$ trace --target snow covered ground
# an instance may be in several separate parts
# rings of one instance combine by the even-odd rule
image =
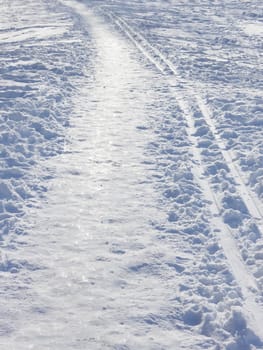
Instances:
[[[1,232],[0,271],[1,286],[0,323],[0,349],[51,349],[178,350],[182,349],[241,350],[263,349],[263,240],[263,124],[262,59],[263,9],[260,1],[143,0],[0,0],[0,228]]]

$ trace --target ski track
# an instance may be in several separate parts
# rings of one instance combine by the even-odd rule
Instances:
[[[244,298],[244,308],[247,319],[252,329],[263,339],[263,331],[261,325],[263,322],[263,308],[258,304],[256,300],[260,290],[253,276],[244,263],[233,234],[229,226],[224,223],[221,217],[221,209],[220,200],[207,181],[204,177],[205,170],[195,135],[196,134],[195,119],[192,112],[192,105],[189,104],[190,96],[194,96],[197,104],[202,114],[214,137],[235,182],[238,187],[237,191],[248,209],[251,216],[255,221],[262,235],[263,229],[263,225],[262,204],[255,196],[246,185],[241,173],[234,161],[232,155],[226,149],[224,143],[217,132],[216,127],[213,121],[209,108],[197,91],[198,87],[193,88],[191,82],[182,81],[179,76],[176,67],[157,49],[150,44],[141,34],[137,32],[120,17],[104,9],[104,15],[109,16],[117,26],[134,44],[141,52],[162,74],[167,75],[173,74],[176,78],[176,82],[169,79],[170,86],[177,85],[181,87],[176,91],[175,98],[184,114],[188,127],[188,137],[193,146],[192,151],[197,162],[193,165],[198,167],[194,169],[201,188],[211,204],[210,208],[213,215],[213,226],[219,240],[223,248],[231,269],[237,281],[241,288]],[[180,91],[184,91],[184,96]],[[220,227],[222,229],[216,230]]]
[[[226,148],[216,129],[210,110],[203,98],[198,93],[198,86],[192,87],[190,82],[183,81],[178,74],[176,67],[157,49],[152,46],[141,34],[136,32],[122,19],[110,13],[110,16],[120,28],[132,41],[135,45],[156,67],[163,74],[171,72],[177,78],[177,84],[180,84],[186,94],[188,99],[192,96],[196,97],[196,102],[210,129],[225,160],[238,187],[240,187],[239,192],[240,196],[246,205],[251,215],[256,221],[262,236],[263,228],[263,213],[262,204],[255,196],[246,185],[241,173],[234,161],[234,158]],[[182,101],[182,96],[179,96],[180,92],[176,91],[180,101]],[[143,43],[141,46],[140,41]],[[186,114],[189,114],[189,110]]]
[[[70,350],[74,349],[109,350],[242,350],[263,349],[263,315],[260,285],[249,264],[245,264],[236,230],[224,222],[223,207],[224,193],[210,181],[208,169],[210,164],[199,144],[206,141],[199,128],[204,122],[219,154],[218,159],[228,165],[228,175],[238,197],[247,209],[249,218],[262,233],[262,205],[247,185],[242,173],[220,136],[205,97],[199,90],[200,86],[180,77],[176,65],[109,6],[98,6],[97,1],[44,0],[38,8],[33,0],[15,0],[7,6],[0,0],[8,16],[18,7],[19,28],[11,28],[7,20],[1,32],[5,78],[0,85],[8,89],[0,97],[5,117],[2,136],[7,152],[0,153],[5,169],[0,173],[5,177],[1,183],[1,225],[4,234],[0,254],[1,295],[3,302],[0,309],[0,349],[25,350]],[[25,155],[14,162],[17,151]],[[16,74],[9,74],[9,61]],[[147,59],[139,61],[138,51]],[[20,144],[13,148],[12,139]],[[13,139],[7,136],[14,129]],[[19,86],[32,94],[21,92]],[[26,175],[19,175],[22,169]],[[17,203],[22,209],[16,210]]]
[[[201,97],[200,95],[195,94],[198,105],[206,121],[210,128],[219,148],[220,149],[225,160],[238,187],[240,196],[246,205],[251,215],[255,220],[259,228],[262,236],[263,228],[263,213],[262,204],[260,200],[252,193],[248,186],[246,186],[245,181],[239,168],[237,164],[235,163],[234,158],[228,150],[226,150],[224,143],[217,132],[216,127],[214,123],[208,106]],[[193,96],[195,91],[192,91]]]

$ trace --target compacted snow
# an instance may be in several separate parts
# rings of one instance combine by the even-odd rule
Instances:
[[[0,349],[47,349],[178,350],[182,349],[241,350],[263,349],[263,240],[263,182],[262,3],[256,0],[246,1],[158,0],[154,1],[82,0],[0,0],[0,162],[0,226],[1,234],[0,269],[1,289],[0,324]]]

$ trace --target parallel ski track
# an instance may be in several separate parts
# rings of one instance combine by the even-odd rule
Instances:
[[[236,184],[239,188],[239,194],[243,201],[246,205],[251,215],[255,220],[260,231],[262,236],[263,228],[263,213],[262,204],[260,200],[252,193],[246,185],[238,165],[234,163],[233,157],[230,151],[226,149],[223,141],[217,131],[212,117],[212,113],[208,105],[203,100],[200,95],[196,95],[196,99],[199,107],[203,115],[205,120],[211,131],[223,156],[234,179]]]
[[[263,233],[263,212],[262,203],[246,185],[246,183],[237,164],[235,164],[233,157],[230,151],[226,149],[225,144],[218,133],[212,117],[212,113],[204,99],[200,95],[196,93],[186,80],[182,80],[178,74],[177,70],[173,63],[163,55],[161,51],[151,45],[141,34],[137,32],[121,18],[110,13],[110,16],[117,25],[130,39],[136,46],[162,74],[171,74],[176,77],[178,82],[182,85],[187,97],[194,96],[198,107],[202,114],[213,135],[218,147],[222,154],[236,184],[239,188],[238,192],[243,201],[246,205],[251,217],[254,218],[262,237]],[[179,94],[178,90],[176,94]]]
[[[176,68],[171,61],[164,56],[158,49],[154,47],[139,33],[134,30],[125,20],[106,9],[101,8],[103,14],[111,18],[113,22],[130,40],[137,48],[160,72],[166,76],[172,75],[176,77],[176,88],[173,80],[168,81],[172,87],[176,89],[174,96],[178,103],[180,108],[184,114],[187,125],[187,129],[188,137],[193,147],[192,151],[197,163],[194,169],[195,175],[201,188],[206,195],[210,203],[210,208],[212,216],[212,224],[217,235],[234,276],[241,289],[244,300],[243,305],[243,310],[250,328],[263,340],[263,332],[261,325],[263,322],[263,311],[261,306],[256,302],[257,296],[261,294],[253,275],[249,271],[242,258],[232,231],[230,227],[223,222],[221,215],[220,199],[205,179],[204,175],[204,167],[200,150],[197,145],[197,140],[194,135],[196,131],[194,115],[189,101],[190,97],[194,96],[196,103],[213,135],[239,190],[239,194],[246,205],[251,216],[255,221],[262,234],[263,230],[263,216],[261,208],[257,201],[245,184],[238,168],[234,163],[232,156],[225,148],[224,144],[217,132],[210,110],[203,98],[199,95],[179,76]]]

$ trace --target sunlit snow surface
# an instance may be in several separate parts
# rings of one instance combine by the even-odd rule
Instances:
[[[260,23],[245,23],[243,26],[241,23],[241,26],[245,32],[246,33],[249,35],[257,36],[262,36],[263,34],[263,23],[259,22]]]
[[[148,1],[0,0],[0,209],[1,245],[0,277],[1,281],[0,332],[0,349],[53,349],[174,350],[187,349],[236,350],[263,349],[262,312],[263,207],[262,26],[262,3],[257,1]]]

